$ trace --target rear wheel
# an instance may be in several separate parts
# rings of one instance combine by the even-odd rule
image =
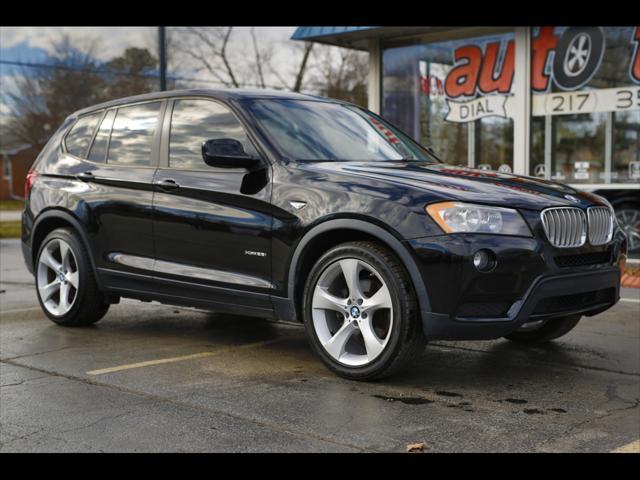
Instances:
[[[560,337],[571,331],[578,323],[582,316],[579,315],[542,320],[533,321],[525,323],[515,331],[505,337],[514,342],[526,344],[537,344],[547,342]]]
[[[426,344],[417,313],[417,304],[411,282],[399,260],[387,249],[373,242],[351,242],[334,247],[320,258],[310,272],[303,295],[304,320],[307,334],[311,344],[328,368],[343,377],[358,380],[369,380],[388,376],[404,368],[423,351]]]
[[[97,322],[105,315],[109,307],[105,300],[104,296],[98,289],[87,252],[77,235],[72,229],[62,228],[53,231],[45,238],[38,252],[35,270],[37,293],[40,304],[47,317],[56,323],[65,326],[76,326],[87,325]]]

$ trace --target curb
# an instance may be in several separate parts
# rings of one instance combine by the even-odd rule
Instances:
[[[634,276],[627,274],[623,274],[621,280],[621,286],[623,287],[634,288],[640,288],[640,276],[634,275]]]

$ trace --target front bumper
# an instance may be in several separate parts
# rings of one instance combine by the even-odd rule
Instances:
[[[448,315],[430,312],[423,315],[423,329],[427,339],[454,340],[475,340],[500,338],[514,331],[527,321],[542,318],[557,317],[575,314],[594,315],[612,307],[619,299],[620,274],[618,268],[611,268],[604,271],[560,276],[542,277],[532,286],[529,293],[521,300],[514,302],[505,317],[498,318],[494,317],[455,319]]]
[[[538,239],[489,235],[445,235],[409,240],[428,293],[428,299],[420,302],[424,335],[431,340],[470,340],[499,338],[512,332],[529,320],[564,316],[574,314],[593,315],[612,307],[619,299],[620,277],[619,264],[624,253],[624,236],[618,235],[607,245],[595,247],[585,246],[574,250],[556,249]],[[498,259],[497,267],[489,273],[480,273],[472,264],[473,253],[482,248],[492,250]]]

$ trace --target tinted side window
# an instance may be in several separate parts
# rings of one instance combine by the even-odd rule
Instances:
[[[201,148],[203,142],[211,139],[230,138],[241,142],[246,153],[257,156],[257,152],[248,137],[243,127],[231,111],[225,106],[217,102],[198,99],[187,99],[175,101],[172,115],[169,148],[169,166],[175,168],[186,168],[199,169],[208,168],[202,157]]]
[[[150,165],[151,159],[152,142],[157,125],[160,108],[160,102],[150,103],[119,108],[117,111],[110,139],[107,158],[107,163],[114,163],[125,165]]]
[[[111,130],[115,116],[115,110],[109,110],[105,116],[99,128],[88,155],[89,160],[97,162],[103,162],[105,161]]]
[[[81,158],[85,158],[88,147],[98,122],[103,112],[99,112],[81,118],[79,119],[65,138],[65,144],[67,151],[71,154]]]

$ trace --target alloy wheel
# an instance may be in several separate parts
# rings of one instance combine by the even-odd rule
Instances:
[[[636,252],[640,250],[640,211],[632,208],[624,208],[616,211],[616,215],[619,225],[626,235],[628,240],[628,248],[629,252]]]
[[[322,272],[314,288],[311,308],[314,330],[324,350],[335,360],[347,366],[361,366],[372,362],[383,352],[389,340],[393,326],[393,304],[390,291],[386,283],[376,269],[364,261],[354,258],[343,258],[335,261]]]
[[[63,316],[72,308],[76,299],[79,286],[79,273],[76,258],[69,244],[62,239],[54,238],[45,245],[38,259],[37,274],[37,286],[40,298],[44,306],[49,313],[56,316]]]

